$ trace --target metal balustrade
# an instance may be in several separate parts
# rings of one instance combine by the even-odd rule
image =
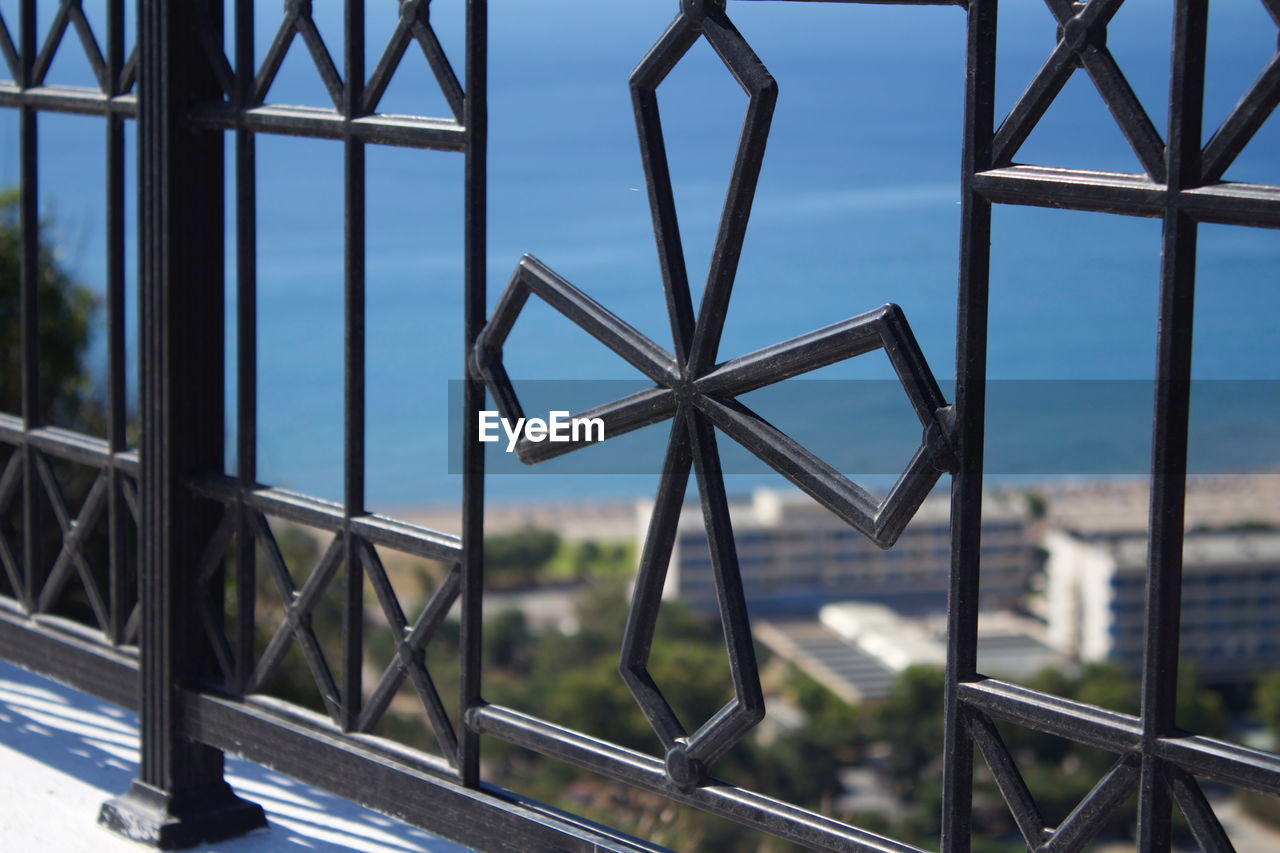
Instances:
[[[891,304],[725,363],[717,353],[778,91],[767,67],[732,23],[734,2],[685,0],[631,77],[631,90],[674,348],[670,353],[535,259],[523,258],[491,317],[485,314],[487,2],[466,0],[465,56],[448,57],[432,29],[428,0],[401,0],[390,41],[378,58],[365,56],[365,4],[347,0],[339,52],[317,30],[309,0],[288,0],[266,56],[255,58],[252,0],[236,0],[227,56],[222,2],[139,2],[137,48],[125,56],[124,3],[108,0],[103,43],[76,0],[61,0],[48,33],[37,33],[35,0],[22,0],[17,22],[0,18],[0,51],[12,79],[0,84],[0,106],[18,111],[21,140],[21,412],[0,415],[0,442],[12,449],[0,473],[0,514],[21,507],[21,529],[0,532],[0,561],[11,595],[0,599],[4,657],[141,712],[142,762],[135,788],[104,806],[102,820],[122,833],[169,848],[234,835],[260,824],[263,814],[222,782],[222,749],[243,755],[480,849],[647,849],[642,842],[496,788],[481,778],[480,740],[493,737],[821,850],[908,851],[916,848],[729,784],[711,775],[715,760],[762,718],[763,701],[716,444],[718,434],[739,443],[881,547],[889,547],[941,475],[951,476],[951,566],[941,848],[948,853],[969,850],[975,744],[1031,850],[1076,851],[1136,788],[1140,850],[1168,851],[1174,802],[1206,852],[1233,849],[1196,781],[1200,778],[1280,794],[1280,757],[1179,730],[1174,719],[1197,226],[1202,222],[1280,228],[1280,187],[1222,181],[1225,171],[1280,102],[1280,52],[1202,148],[1207,0],[1175,0],[1168,128],[1157,130],[1106,45],[1106,28],[1122,0],[1045,0],[1058,25],[1057,44],[1007,117],[995,114],[996,0],[902,1],[968,17],[955,400],[945,401],[901,311]],[[991,211],[999,203],[1159,218],[1163,220],[1142,705],[1137,717],[1081,704],[982,676],[976,662]],[[531,295],[544,300],[654,382],[653,388],[590,410],[614,435],[669,420],[671,435],[620,656],[620,673],[667,752],[651,757],[486,701],[481,662],[485,472],[476,416],[489,394],[506,416],[520,413],[501,347]],[[365,499],[365,158],[368,145],[398,145],[465,159],[464,331],[463,534],[458,538],[368,512]],[[340,505],[259,483],[256,461],[255,139],[264,133],[330,139],[344,150],[344,491]],[[107,436],[105,441],[44,423],[39,372],[37,146],[40,115],[55,111],[103,117],[107,158]],[[739,394],[880,348],[885,349],[921,421],[923,442],[896,486],[881,502],[736,400]],[[693,309],[655,89],[698,39],[705,39],[749,97],[744,121],[701,306]],[[689,734],[646,669],[659,598],[691,469],[701,495],[736,698]],[[1019,149],[1073,73],[1087,73],[1143,167],[1139,175],[1018,164]],[[1048,827],[995,723],[999,720],[1114,753],[1115,765],[1061,825]],[[128,447],[125,398],[124,121],[138,121],[141,447]],[[407,50],[424,54],[451,114],[443,116],[382,116],[377,106]],[[394,748],[369,735],[406,681],[420,699],[443,759]],[[417,620],[407,618],[378,553],[379,546],[450,566]],[[461,599],[461,707],[446,707],[423,657],[434,632]],[[292,43],[305,45],[333,108],[274,105],[270,88]],[[296,643],[328,713],[320,717],[257,694]],[[367,578],[396,639],[393,658],[364,695],[363,590]],[[304,524],[329,538],[300,588],[280,552],[271,520]],[[224,326],[235,326],[236,470],[224,468]],[[331,590],[343,600],[339,678],[310,622],[318,602]],[[265,649],[255,647],[255,593],[259,564],[282,599],[283,620]],[[98,89],[45,84],[55,53],[84,49]],[[92,485],[74,517],[50,459],[92,469]],[[68,584],[81,587],[93,619],[78,624],[52,611]],[[223,269],[225,211],[234,212],[235,269]],[[518,450],[531,463],[576,446],[524,443]],[[103,525],[108,532],[105,572],[84,544]],[[233,198],[224,197],[224,145],[234,152]],[[237,314],[224,317],[225,281],[235,283]],[[1279,27],[1280,0],[1260,0]]]

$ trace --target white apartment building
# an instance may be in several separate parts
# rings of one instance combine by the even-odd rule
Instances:
[[[883,604],[904,612],[927,612],[945,608],[950,566],[949,496],[928,497],[893,549],[882,550],[814,500],[799,492],[757,489],[748,500],[731,504],[731,517],[746,597],[753,612],[768,614],[815,612],[826,603],[853,600]],[[1032,544],[1028,536],[1026,511],[1019,499],[989,495],[984,499],[981,567],[983,607],[1015,607],[1022,602],[1032,563]],[[715,579],[700,507],[691,504],[682,514],[663,597],[678,598],[700,612],[716,609]],[[638,506],[638,537],[642,546],[653,504]]]
[[[1250,678],[1256,671],[1280,667],[1280,531],[1249,531],[1241,532],[1191,532],[1185,538],[1181,622],[1181,659],[1195,662],[1201,680],[1226,682]],[[1060,530],[1050,530],[1043,541],[1048,552],[1045,593],[1049,643],[1081,661],[1117,660],[1135,672],[1143,656],[1147,543],[1146,533],[1085,536]]]

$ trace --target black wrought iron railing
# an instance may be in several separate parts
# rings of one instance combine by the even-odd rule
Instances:
[[[1207,0],[1175,0],[1168,128],[1157,130],[1108,51],[1105,32],[1121,0],[1046,0],[1060,27],[1053,51],[1008,116],[995,115],[996,0],[898,1],[968,18],[955,400],[945,401],[901,311],[891,304],[742,357],[721,362],[719,344],[770,126],[776,85],[719,0],[683,0],[630,81],[674,350],[668,352],[537,260],[524,258],[490,317],[485,290],[487,2],[466,0],[465,56],[448,58],[433,30],[427,0],[401,0],[390,41],[378,57],[365,56],[365,4],[347,0],[339,53],[320,36],[309,0],[289,0],[266,55],[255,57],[253,0],[137,4],[137,48],[126,53],[124,2],[108,0],[101,43],[77,0],[58,2],[48,33],[37,32],[36,0],[22,0],[16,20],[0,19],[0,52],[12,79],[0,84],[0,105],[17,112],[21,143],[20,411],[0,415],[0,560],[7,586],[0,602],[0,637],[5,658],[141,712],[142,760],[136,786],[104,807],[102,820],[122,833],[166,847],[233,835],[262,823],[262,813],[222,782],[222,750],[238,753],[480,849],[644,849],[644,843],[492,786],[483,777],[479,745],[492,737],[820,850],[909,851],[917,848],[714,778],[714,762],[762,718],[763,701],[717,448],[721,436],[738,443],[880,546],[889,547],[940,476],[951,476],[951,560],[941,848],[949,853],[969,850],[976,744],[1030,849],[1077,851],[1136,789],[1140,850],[1168,851],[1175,802],[1205,851],[1233,849],[1197,780],[1280,794],[1280,758],[1178,729],[1174,720],[1197,226],[1201,223],[1280,228],[1280,187],[1223,182],[1222,175],[1280,101],[1280,53],[1202,148]],[[984,677],[976,662],[991,211],[998,204],[1067,208],[1163,220],[1142,711],[1126,716]],[[488,398],[512,417],[521,407],[504,369],[503,342],[530,296],[542,299],[653,381],[653,388],[594,409],[612,435],[670,420],[670,439],[622,646],[620,673],[666,751],[645,755],[486,700],[481,641],[484,588],[484,459],[475,417]],[[366,511],[365,150],[387,144],[464,157],[464,307],[457,363],[468,375],[463,409],[463,532],[460,539]],[[336,504],[258,482],[255,143],[264,134],[326,139],[343,148],[344,271],[344,500]],[[37,131],[44,113],[100,115],[106,127],[108,254],[106,439],[48,425],[41,372]],[[830,467],[736,399],[747,392],[878,348],[886,351],[922,425],[922,445],[883,502]],[[749,97],[702,302],[693,308],[655,89],[697,40],[705,39]],[[690,471],[698,480],[736,698],[689,733],[647,669],[660,595]],[[1090,77],[1145,170],[1137,175],[1017,164],[1019,149],[1073,72]],[[995,724],[1000,720],[1113,753],[1112,769],[1062,823],[1048,827]],[[125,121],[138,122],[140,448],[130,448],[125,371]],[[380,115],[379,102],[407,50],[424,54],[450,112],[440,117]],[[370,736],[403,683],[415,691],[443,757],[434,759]],[[292,43],[304,44],[333,102],[332,109],[274,105],[270,87]],[[382,548],[444,563],[447,567],[418,618],[408,618],[382,564]],[[434,633],[461,600],[459,707],[448,707],[424,659]],[[258,696],[295,643],[318,689],[326,717]],[[366,685],[364,587],[367,580],[396,639],[389,664]],[[280,551],[273,520],[309,527],[326,541],[302,583]],[[99,87],[90,89],[45,84],[55,53],[84,49]],[[312,619],[323,596],[341,600],[337,676]],[[281,625],[264,646],[255,615],[261,573],[281,596]],[[236,466],[224,465],[225,370],[234,357]],[[88,471],[91,483],[77,509],[66,500],[54,462]],[[59,605],[69,585],[83,598],[78,621]],[[234,269],[224,269],[227,212],[234,227]],[[226,147],[232,150],[234,197],[226,198]],[[546,458],[546,444],[519,448],[527,462]],[[235,287],[235,316],[224,316],[227,287]],[[225,327],[235,327],[236,352],[225,352]],[[1279,26],[1280,1],[1260,0]]]

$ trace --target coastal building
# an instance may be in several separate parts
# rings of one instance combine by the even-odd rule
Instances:
[[[1073,478],[1042,482],[1034,489],[1044,501],[1047,524],[1052,527],[1098,534],[1117,534],[1145,530],[1148,526],[1150,507],[1150,483],[1147,477]],[[1246,525],[1280,527],[1280,471],[1229,475],[1189,475],[1186,480],[1184,523],[1187,530],[1216,529]]]
[[[912,666],[945,667],[947,619],[941,612],[909,617],[886,606],[861,602],[845,602],[822,606],[817,619],[758,622],[754,627],[755,636],[777,656],[790,662],[846,701],[853,703],[881,698],[889,692],[900,672]],[[1043,622],[1008,611],[984,611],[979,617],[977,649],[979,670],[987,675],[1017,680],[1025,679],[1049,667],[1061,667],[1067,662],[1063,654],[1046,643]]]
[[[945,495],[928,498],[893,548],[883,551],[852,527],[802,493],[761,488],[754,491],[749,500],[731,503],[730,511],[745,594],[753,613],[768,615],[814,613],[824,604],[852,600],[883,604],[907,614],[945,610],[950,568],[949,498]],[[1034,560],[1025,507],[1018,497],[989,494],[984,498],[981,565],[983,606],[994,608],[1021,605]],[[700,511],[692,506],[682,513],[663,597],[679,599],[698,611],[708,612],[716,610],[716,587],[706,532]],[[638,506],[637,528],[641,544],[647,527],[652,503]]]
[[[1190,531],[1184,540],[1180,649],[1181,660],[1194,662],[1200,679],[1214,684],[1246,680],[1262,669],[1274,669],[1280,659],[1280,530]],[[1115,660],[1137,673],[1143,657],[1147,544],[1146,533],[1084,535],[1057,529],[1045,533],[1044,544],[1047,551],[1045,601],[1049,641],[1064,653],[1083,661]]]

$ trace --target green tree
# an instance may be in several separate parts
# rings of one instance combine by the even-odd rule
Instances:
[[[889,693],[877,708],[874,726],[875,738],[893,746],[886,761],[887,775],[896,792],[902,795],[912,794],[925,779],[929,769],[940,762],[943,742],[943,714],[944,674],[941,669],[924,666],[913,666],[904,670],[898,677]]]
[[[494,588],[504,588],[530,586],[537,582],[540,574],[560,547],[560,539],[555,532],[530,528],[486,537],[485,544],[485,561],[487,578]]]
[[[1092,664],[1086,668],[1079,678],[1067,685],[1067,697],[1103,708],[1135,715],[1139,709],[1139,684],[1127,675],[1119,666],[1112,664]]]
[[[784,797],[788,802],[829,812],[831,799],[841,790],[839,771],[843,766],[861,763],[867,743],[864,706],[852,705],[791,665],[780,688],[781,696],[804,713],[806,720],[802,726],[783,732],[767,742],[752,736],[725,757],[723,775],[753,790]]]
[[[1274,737],[1280,738],[1280,670],[1273,670],[1260,674],[1257,678],[1253,695],[1253,716],[1272,733]]]
[[[1180,666],[1177,688],[1176,720],[1178,725],[1196,734],[1218,737],[1227,735],[1229,715],[1224,699],[1219,692],[1199,685],[1196,669],[1194,663],[1186,662]]]
[[[576,552],[574,560],[575,573],[577,577],[582,578],[587,576],[591,568],[601,560],[602,552],[598,543],[589,540],[580,544]]]
[[[102,423],[101,404],[92,398],[93,385],[84,363],[91,337],[93,320],[100,304],[97,296],[81,284],[59,263],[55,248],[47,241],[39,245],[37,270],[39,326],[38,330],[41,419],[63,426],[88,430]],[[21,280],[22,239],[18,190],[0,192],[0,411],[18,414],[21,410],[22,365]],[[45,234],[50,230],[43,226],[40,233]]]
[[[510,671],[514,675],[524,676],[528,674],[531,666],[533,637],[527,625],[524,611],[516,609],[508,609],[500,612],[487,621],[482,637],[487,665]]]

